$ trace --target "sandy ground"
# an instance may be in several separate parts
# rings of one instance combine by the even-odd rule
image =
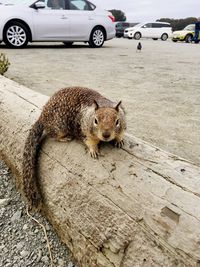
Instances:
[[[128,128],[128,132],[157,146],[199,164],[200,160],[200,45],[147,40],[142,40],[143,49],[141,53],[136,51],[137,41],[133,40],[119,39],[115,39],[106,43],[102,49],[91,49],[86,45],[75,44],[73,48],[66,48],[60,43],[52,44],[34,44],[23,50],[17,50],[7,49],[2,43],[0,46],[0,52],[6,53],[11,63],[10,69],[6,74],[6,76],[32,89],[40,92],[44,94],[51,95],[60,88],[77,85],[90,87],[95,89],[114,100],[122,100],[127,112]]]

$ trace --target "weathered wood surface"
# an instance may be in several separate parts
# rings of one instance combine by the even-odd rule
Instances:
[[[101,149],[102,156],[97,160],[91,159],[84,146],[74,141],[67,143],[59,143],[49,139],[43,144],[39,161],[39,174],[45,202],[44,209],[47,217],[54,226],[62,239],[71,250],[74,256],[83,267],[99,267],[170,266],[199,266],[200,258],[200,167],[148,144],[130,135],[126,135],[125,148],[120,150],[105,144]],[[41,108],[48,98],[0,76],[0,154],[12,168],[17,177],[17,183],[20,183],[21,165],[24,142],[31,124],[38,118]]]

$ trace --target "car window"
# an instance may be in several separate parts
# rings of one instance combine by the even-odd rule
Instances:
[[[69,0],[69,7],[67,7],[71,10],[82,10],[82,11],[84,10],[89,11],[87,10],[92,10],[94,9],[94,5],[93,5],[90,3],[86,1],[82,0]]]
[[[159,23],[152,23],[152,27],[155,28],[159,28],[163,27],[163,24]]]
[[[155,28],[160,28],[167,27],[171,27],[170,24],[160,23],[152,23],[152,27]]]
[[[151,28],[152,27],[152,23],[146,23],[146,24],[141,27],[143,28]]]
[[[162,28],[163,27],[167,27],[171,28],[171,25],[169,24],[163,24]]]
[[[152,28],[160,28],[160,24],[156,23],[152,23]]]
[[[123,23],[122,26],[125,27],[129,27],[129,23]]]
[[[121,22],[123,23],[118,23],[116,24],[116,28],[126,28],[130,26],[128,22],[125,23]]]
[[[152,23],[147,23],[141,28],[152,28]]]
[[[39,0],[45,3],[46,7],[46,9],[53,9],[57,10],[61,9],[65,9],[65,0]]]
[[[189,25],[185,27],[184,30],[193,31],[195,30],[195,25]]]

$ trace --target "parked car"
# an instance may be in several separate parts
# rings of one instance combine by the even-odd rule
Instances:
[[[124,31],[126,28],[135,26],[137,23],[122,22],[118,22],[118,24],[117,22],[115,26],[116,30],[116,37],[117,37],[119,38],[124,36]]]
[[[29,42],[48,41],[63,41],[67,46],[71,46],[75,42],[88,42],[90,47],[98,48],[104,44],[104,41],[111,39],[115,37],[115,29],[114,18],[110,12],[100,9],[90,2],[86,0],[44,0],[40,1],[28,0],[0,0],[0,42],[4,41],[7,46],[15,48],[25,47]]]
[[[178,31],[174,31],[172,35],[172,41],[175,42],[179,41],[183,41],[188,42],[186,43],[192,42],[193,36],[194,38],[195,30],[195,24],[191,24],[187,25],[183,30]],[[199,37],[199,42],[200,40],[200,35]]]
[[[136,25],[136,26],[128,28],[124,31],[124,37],[131,39],[133,38],[137,40],[138,40],[143,37],[146,38],[151,38],[155,40],[160,39],[164,41],[165,41],[169,38],[167,37],[171,37],[172,31],[172,29],[169,23],[161,22],[155,22],[151,23],[147,22],[149,23],[141,23]]]

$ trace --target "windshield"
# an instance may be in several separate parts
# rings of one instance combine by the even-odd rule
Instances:
[[[144,23],[135,23],[137,24],[131,27],[140,27],[144,25]]]
[[[194,31],[195,27],[195,25],[190,25],[186,26],[183,30],[192,31]]]

